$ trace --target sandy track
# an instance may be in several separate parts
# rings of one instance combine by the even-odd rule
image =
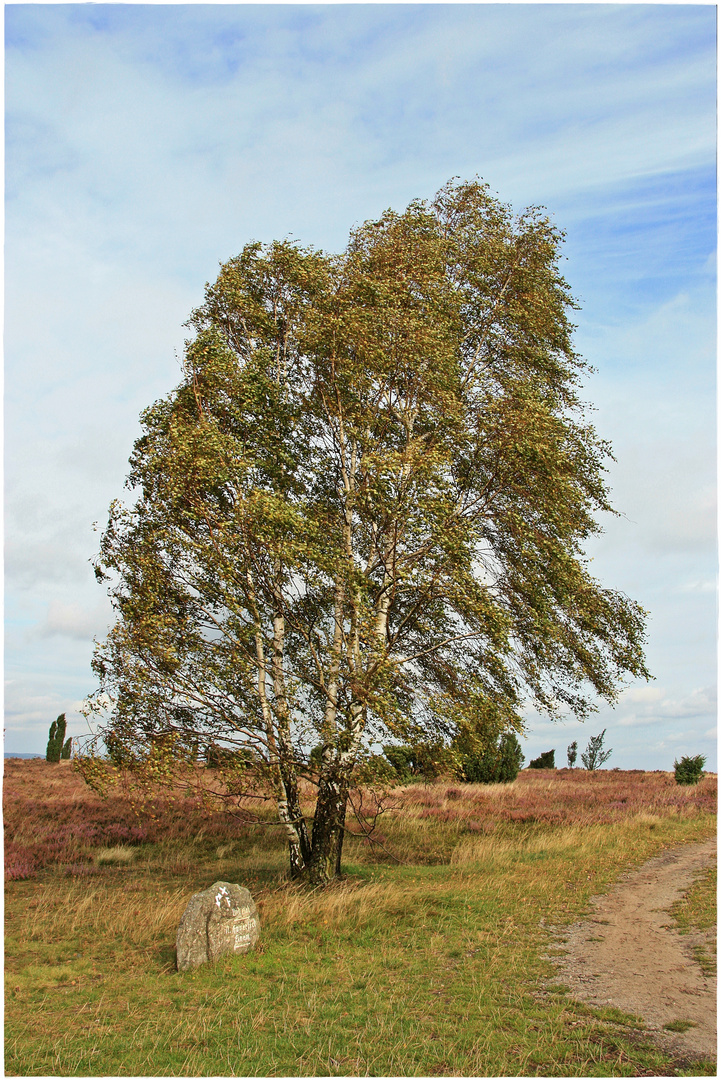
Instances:
[[[669,907],[683,896],[701,872],[716,860],[716,838],[700,844],[684,844],[661,854],[619,880],[608,894],[593,898],[591,918],[564,929],[566,955],[560,959],[557,978],[568,986],[573,996],[594,1005],[611,1005],[641,1018],[678,1051],[690,1056],[716,1057],[716,978],[707,977],[691,955],[689,938],[670,927]],[[678,1020],[692,1021],[695,1026],[671,1037],[663,1025]]]

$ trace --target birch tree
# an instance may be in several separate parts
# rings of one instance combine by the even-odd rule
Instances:
[[[453,181],[429,203],[419,202],[353,230],[346,252],[336,257],[289,243],[251,244],[226,264],[193,316],[181,385],[143,414],[143,434],[134,447],[128,483],[136,501],[113,504],[95,572],[108,581],[118,620],[94,658],[100,701],[111,703],[102,728],[107,744],[141,757],[160,736],[172,737],[177,751],[210,743],[250,750],[270,777],[280,826],[287,834],[291,874],[324,884],[339,871],[349,787],[371,745],[390,739],[449,742],[463,732],[490,741],[507,731],[522,731],[524,708],[586,717],[599,697],[613,703],[626,677],[648,677],[643,655],[644,613],[636,603],[592,578],[583,547],[610,507],[603,469],[611,450],[590,424],[579,390],[586,367],[571,345],[573,299],[558,269],[562,236],[539,209],[515,216],[479,183]],[[310,776],[316,786],[313,809],[301,806],[300,778]],[[314,746],[321,766],[311,775],[307,762]]]

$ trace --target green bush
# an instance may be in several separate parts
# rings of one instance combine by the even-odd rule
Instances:
[[[399,775],[386,756],[382,755],[371,754],[366,758],[361,759],[354,774],[354,784],[367,785],[371,786],[376,785],[391,786],[399,784]]]
[[[253,766],[255,759],[251,750],[243,748],[236,749],[210,744],[205,748],[205,758],[207,767],[219,769],[226,768],[236,769],[241,768],[249,768]]]
[[[399,783],[407,783],[415,778],[427,780],[434,780],[442,773],[447,766],[446,756],[447,752],[442,746],[434,744],[402,745],[393,744],[383,747],[384,755],[391,766]]]
[[[567,754],[568,768],[574,768],[577,757],[577,741],[573,741],[567,748]]]
[[[383,747],[383,752],[385,757],[394,771],[396,780],[401,783],[408,782],[411,778],[411,772],[410,763],[412,752],[410,747],[399,745],[388,745]]]
[[[698,783],[703,778],[703,769],[706,760],[705,756],[698,755],[694,757],[685,756],[679,761],[674,761],[674,768],[676,783],[686,785]]]
[[[496,742],[489,744],[481,751],[462,754],[460,760],[464,781],[471,783],[506,783],[514,781],[524,760],[521,747],[515,733],[506,733]]]
[[[530,761],[529,768],[538,769],[555,769],[555,750],[552,749],[542,754],[537,758]]]

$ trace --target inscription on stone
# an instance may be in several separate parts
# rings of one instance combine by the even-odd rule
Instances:
[[[181,971],[192,969],[229,953],[245,953],[255,946],[260,934],[260,925],[255,904],[249,891],[240,885],[219,881],[207,889],[192,896],[181,919],[176,938],[177,968]]]

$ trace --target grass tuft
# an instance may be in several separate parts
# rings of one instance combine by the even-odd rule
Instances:
[[[125,846],[118,845],[108,848],[101,848],[95,851],[93,855],[94,860],[97,865],[129,865],[136,857],[137,851],[132,848]]]
[[[664,1025],[664,1029],[676,1033],[683,1033],[692,1028],[697,1026],[695,1022],[689,1020],[677,1019]]]

